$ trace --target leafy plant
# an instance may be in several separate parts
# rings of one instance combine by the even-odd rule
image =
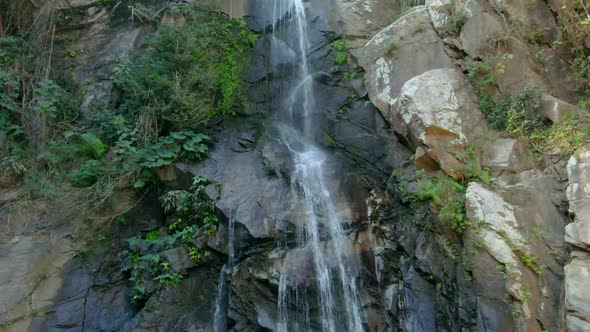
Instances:
[[[244,101],[244,84],[241,78],[243,67],[244,54],[250,50],[257,37],[247,29],[244,22],[239,20],[228,20],[220,14],[178,9],[183,13],[187,23],[181,27],[161,27],[158,33],[148,41],[148,47],[142,56],[132,62],[128,59],[121,59],[113,72],[113,82],[121,93],[122,101],[121,110],[126,116],[134,118],[141,114],[153,114],[157,120],[177,129],[191,127],[204,122],[218,114],[230,114],[233,108]]]
[[[417,191],[412,195],[411,199],[415,201],[422,201],[431,200],[431,205],[439,211],[438,216],[441,221],[448,224],[459,233],[462,233],[468,225],[465,214],[465,187],[443,173],[439,171],[435,176],[431,177],[422,172],[418,173],[419,183]]]
[[[209,137],[205,135],[187,131],[182,132],[173,132],[168,136],[160,137],[156,143],[149,145],[138,151],[141,166],[149,168],[155,168],[170,165],[179,158],[183,158],[189,160],[195,160],[203,158],[208,153],[208,147]]]
[[[334,40],[331,44],[331,51],[335,53],[334,60],[334,65],[341,65],[345,63],[346,63],[348,54],[347,51],[346,39],[344,38],[339,38],[341,39]]]
[[[74,113],[77,103],[73,96],[53,81],[48,80],[38,82],[33,92],[32,108],[36,111],[58,121],[63,121],[69,119]]]
[[[75,187],[88,187],[92,185],[97,182],[99,178],[103,175],[105,171],[103,166],[100,161],[94,160],[87,160],[81,165],[80,169],[73,171],[71,175],[72,183]]]

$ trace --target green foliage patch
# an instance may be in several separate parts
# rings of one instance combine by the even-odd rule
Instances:
[[[138,303],[144,300],[149,294],[148,290],[150,282],[154,282],[160,287],[176,287],[184,277],[180,274],[172,270],[168,261],[162,257],[161,252],[170,249],[180,246],[184,246],[192,260],[197,261],[209,256],[210,252],[202,250],[195,246],[195,238],[201,230],[206,234],[213,235],[217,229],[218,219],[214,203],[206,193],[206,187],[212,183],[207,179],[202,177],[195,177],[190,190],[176,190],[168,192],[159,199],[166,214],[173,217],[168,226],[168,231],[165,235],[159,230],[151,231],[145,237],[137,236],[126,239],[126,248],[121,254],[129,261],[124,270],[129,274],[129,280],[132,284],[132,301]]]
[[[178,27],[163,26],[147,43],[147,49],[141,56],[133,61],[126,59],[120,60],[113,73],[113,80],[121,95],[120,112],[129,118],[136,118],[141,114],[151,114],[166,127],[175,129],[189,128],[202,123],[219,114],[231,114],[233,109],[244,101],[244,92],[245,84],[241,77],[244,66],[245,53],[250,50],[258,37],[247,29],[244,22],[240,20],[227,20],[222,14],[196,11],[184,6],[176,9],[186,19],[186,23]]]

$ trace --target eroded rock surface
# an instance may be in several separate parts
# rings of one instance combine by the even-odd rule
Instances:
[[[488,132],[487,124],[476,103],[476,97],[470,85],[459,70],[453,69],[439,69],[430,71],[415,77],[405,83],[401,90],[400,96],[396,99],[392,106],[389,120],[396,132],[406,138],[413,147],[424,147],[427,155],[438,164],[448,174],[456,178],[462,177],[460,169],[463,162],[461,156],[469,144],[477,144],[478,140],[483,140]]]

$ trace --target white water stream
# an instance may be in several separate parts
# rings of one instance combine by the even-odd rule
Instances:
[[[279,282],[277,332],[319,330],[332,332],[339,331],[363,331],[363,320],[354,268],[348,265],[352,260],[345,256],[354,254],[337,208],[337,201],[328,180],[326,173],[330,156],[313,141],[320,128],[314,117],[315,106],[313,74],[308,57],[310,49],[306,11],[304,0],[274,0],[272,33],[292,48],[299,55],[292,74],[295,80],[277,115],[277,122],[282,142],[290,149],[295,168],[290,177],[292,194],[304,221],[295,237],[296,247],[289,250],[308,254],[313,271],[311,276],[290,275],[282,270]],[[227,314],[229,298],[228,274],[233,271],[234,255],[232,246],[229,260],[221,272],[216,307],[214,331],[219,332],[227,330]],[[284,266],[297,266],[288,260],[299,258],[295,255],[285,255]],[[233,220],[230,220],[230,234],[233,238]],[[301,278],[306,279],[305,285],[301,285]]]
[[[286,42],[294,47],[299,55],[297,82],[283,108],[287,114],[282,114],[283,124],[279,126],[283,141],[291,150],[296,169],[291,176],[292,195],[301,201],[306,222],[304,236],[298,236],[298,247],[310,248],[313,257],[314,275],[319,299],[306,299],[307,291],[293,285],[286,275],[282,275],[280,279],[278,304],[279,308],[279,322],[277,330],[282,332],[309,329],[309,301],[317,301],[322,331],[334,331],[338,330],[363,331],[358,291],[344,256],[351,249],[346,246],[345,236],[330,187],[326,182],[325,169],[328,158],[327,153],[312,142],[318,127],[313,118],[315,103],[313,87],[313,77],[308,58],[310,47],[305,6],[302,0],[276,0],[274,13],[288,12],[285,21],[275,17],[274,21],[293,26],[296,32]],[[303,120],[298,129],[294,120],[301,116]],[[293,306],[296,314],[292,316]],[[279,26],[273,26],[275,32]],[[295,114],[296,110],[304,114]]]

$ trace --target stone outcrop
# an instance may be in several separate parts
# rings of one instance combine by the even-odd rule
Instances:
[[[510,172],[518,172],[528,168],[532,168],[534,165],[528,157],[524,145],[517,140],[513,139],[498,139],[493,142],[491,147],[482,160],[482,167],[490,169],[494,175],[505,171]]]
[[[559,99],[547,94],[543,94],[541,97],[541,116],[549,120],[554,123],[559,123],[563,121],[571,114],[576,111],[576,106]]]
[[[566,191],[570,212],[575,215],[574,221],[566,226],[565,240],[575,247],[571,255],[571,261],[565,268],[565,301],[567,313],[567,323],[568,331],[585,331],[590,329],[590,293],[587,286],[590,282],[590,150],[587,149],[571,157],[567,166],[569,181],[569,185]]]
[[[366,45],[359,62],[365,70],[365,81],[369,96],[371,100],[388,120],[390,116],[390,108],[405,82],[432,69],[445,68],[453,68],[454,66],[451,60],[444,51],[443,43],[432,26],[428,10],[422,6],[414,9],[392,24],[377,33]]]
[[[362,48],[369,39],[380,29],[392,23],[392,17],[391,13],[397,4],[395,0],[338,0],[333,2],[333,6],[330,6],[328,20],[334,30],[345,35],[349,38],[348,45],[352,54],[358,56],[359,52],[358,49]]]
[[[455,69],[436,69],[415,77],[404,84],[399,97],[395,99],[388,119],[396,132],[406,138],[413,147],[423,147],[427,155],[438,164],[448,174],[456,178],[461,178],[461,167],[467,161],[462,161],[461,157],[469,144],[473,144],[485,137],[488,131],[487,124],[475,101],[476,97],[470,85],[460,71]]]
[[[480,289],[478,300],[478,310],[482,324],[493,330],[497,329],[504,330],[497,324],[504,320],[513,320],[515,325],[525,330],[536,330],[544,328],[559,331],[561,307],[560,298],[563,276],[563,269],[557,258],[564,255],[563,242],[563,227],[565,220],[552,199],[552,193],[561,191],[560,183],[534,169],[517,175],[504,176],[496,181],[497,187],[493,188],[474,182],[469,184],[466,196],[466,205],[467,215],[472,225],[464,236],[464,241],[468,246],[476,287]],[[504,294],[509,294],[509,305],[497,303],[490,308],[490,302],[507,300]],[[527,200],[526,206],[519,203],[523,200]],[[508,312],[513,318],[505,317]]]

